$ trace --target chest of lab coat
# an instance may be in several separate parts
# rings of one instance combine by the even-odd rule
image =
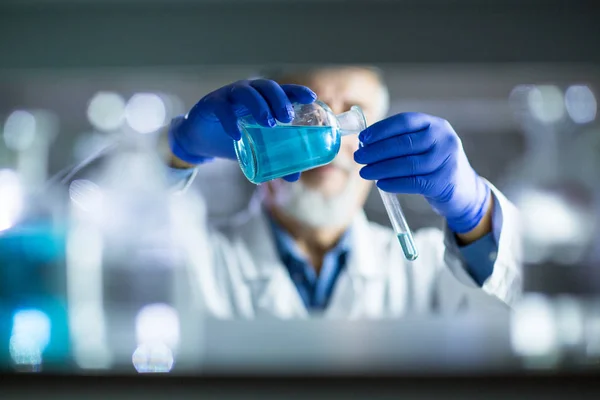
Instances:
[[[508,312],[510,303],[521,293],[520,248],[517,211],[499,191],[493,188],[496,203],[502,209],[502,228],[493,275],[479,288],[467,273],[451,233],[436,229],[425,229],[416,233],[415,240],[421,256],[411,263],[405,259],[393,231],[367,221],[363,213],[358,214],[353,222],[352,248],[346,267],[336,282],[328,308],[318,317],[333,318],[384,318],[397,317],[411,313],[450,312],[460,310]],[[285,319],[317,317],[307,311],[286,268],[278,257],[271,230],[265,215],[259,207],[243,221],[221,229],[199,228],[187,232],[185,236],[190,280],[197,305],[210,315],[220,318],[245,318],[272,317]],[[203,226],[199,219],[196,227]]]

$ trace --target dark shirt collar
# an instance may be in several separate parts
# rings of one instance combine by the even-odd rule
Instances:
[[[267,211],[267,215],[271,225],[278,253],[282,261],[287,265],[289,259],[293,260],[307,262],[306,257],[301,253],[292,237],[282,226],[277,223],[271,215]],[[351,229],[347,229],[341,237],[338,242],[327,254],[334,254],[341,255],[342,253],[349,252],[351,248]]]

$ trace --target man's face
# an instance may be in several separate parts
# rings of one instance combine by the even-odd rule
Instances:
[[[318,95],[318,99],[329,105],[333,112],[337,114],[347,111],[354,105],[360,106],[366,117],[368,125],[374,122],[380,117],[381,85],[376,75],[370,70],[358,68],[333,68],[319,71],[304,79],[296,79],[293,83],[301,84],[309,87]],[[347,185],[350,178],[359,179],[357,194],[357,205],[359,209],[364,204],[372,182],[358,178],[358,171],[360,166],[354,162],[353,154],[358,147],[358,139],[356,135],[343,137],[339,153],[333,163],[301,173],[301,180],[307,187],[317,190],[327,197],[335,196],[341,193]],[[344,165],[351,166],[351,172]],[[337,165],[337,160],[342,165]]]
[[[353,153],[357,150],[359,142],[356,135],[343,137],[339,153],[332,163],[301,173],[300,183],[288,183],[281,180],[276,180],[269,183],[268,187],[271,194],[274,206],[301,223],[314,227],[346,227],[363,206],[368,195],[372,182],[364,180],[358,174],[360,167],[354,160]],[[319,70],[303,77],[293,76],[282,80],[278,83],[293,83],[307,86],[317,93],[318,99],[329,105],[335,114],[346,112],[355,104],[362,108],[368,123],[372,123],[382,116],[382,86],[377,76],[368,69],[346,67]]]

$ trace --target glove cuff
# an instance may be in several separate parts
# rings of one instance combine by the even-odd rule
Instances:
[[[201,164],[207,161],[212,159],[212,157],[199,156],[188,153],[180,143],[184,138],[178,137],[181,129],[182,124],[185,122],[185,117],[180,116],[173,119],[170,127],[168,133],[168,141],[171,152],[177,157],[183,161],[192,164]]]
[[[448,226],[453,233],[461,234],[469,232],[477,226],[488,211],[489,201],[491,194],[491,190],[481,177],[477,177],[477,186],[478,199],[482,199],[473,207],[470,207],[468,211],[464,213],[461,217],[455,218],[448,218],[447,220]]]

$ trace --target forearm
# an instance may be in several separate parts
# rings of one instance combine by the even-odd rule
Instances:
[[[168,166],[172,168],[179,169],[189,169],[194,168],[198,165],[186,162],[175,156],[170,150],[166,156],[166,161]]]
[[[487,210],[485,214],[477,226],[470,231],[465,233],[456,233],[458,244],[464,246],[474,242],[480,239],[492,231],[493,227],[492,220],[494,209],[494,204],[493,197],[489,195]]]
[[[158,150],[161,157],[167,167],[180,170],[192,169],[198,166],[198,164],[194,164],[183,160],[175,155],[170,145],[169,140],[169,127],[166,127],[160,135],[158,143]],[[175,119],[173,123],[176,123]]]
[[[450,253],[456,256],[459,262],[455,264],[455,274],[459,275],[465,271],[487,293],[497,297],[509,304],[519,297],[521,290],[522,271],[521,242],[518,211],[503,194],[487,182],[492,192],[493,201],[489,211],[486,216],[491,215],[491,231],[475,241],[467,245],[460,245],[458,235],[447,229],[446,246]]]
[[[197,165],[185,162],[174,155],[170,148],[168,141],[168,133],[166,129],[161,134],[157,144],[158,146],[157,150],[164,164],[167,184],[170,189],[176,191],[185,190],[190,185],[194,178]]]

